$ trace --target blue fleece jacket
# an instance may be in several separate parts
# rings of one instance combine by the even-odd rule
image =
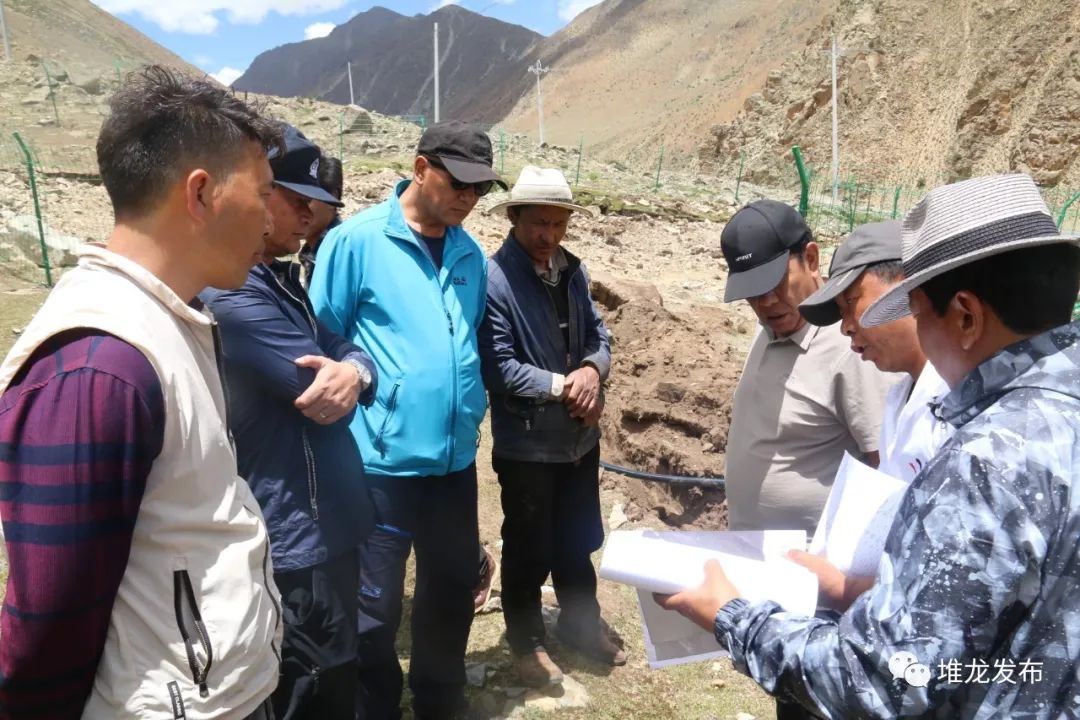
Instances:
[[[407,224],[398,198],[410,182],[401,181],[389,199],[354,216],[329,233],[319,247],[319,258],[309,293],[318,318],[332,330],[369,351],[381,379],[373,405],[359,410],[350,425],[368,472],[373,475],[411,477],[444,475],[467,468],[475,459],[480,424],[487,408],[475,333],[483,317],[486,297],[486,262],[480,245],[460,226],[447,227],[442,268],[438,270]]]

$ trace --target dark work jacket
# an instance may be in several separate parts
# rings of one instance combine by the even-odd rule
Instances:
[[[530,258],[511,234],[489,261],[487,308],[478,336],[485,385],[490,394],[494,456],[506,459],[555,463],[576,461],[594,447],[601,437],[598,427],[586,427],[580,419],[571,417],[564,403],[550,396],[553,372],[565,375],[587,363],[596,367],[603,383],[611,370],[608,332],[592,301],[586,269],[577,257],[564,250],[569,266],[563,271],[569,274],[569,348],[560,329],[556,308]]]
[[[272,267],[287,273],[283,284],[270,266],[259,263],[250,273],[244,287],[234,291],[205,290],[200,296],[219,323],[228,389],[229,425],[236,443],[239,474],[247,480],[260,504],[269,529],[274,572],[287,572],[319,564],[359,545],[373,527],[373,513],[360,454],[349,428],[353,412],[326,427],[304,417],[292,403],[313,382],[316,371],[296,366],[294,360],[305,355],[322,355],[334,360],[357,359],[372,373],[373,384],[360,395],[360,403],[371,404],[377,379],[375,367],[363,350],[325,328],[316,318],[299,279],[299,265],[276,261]]]

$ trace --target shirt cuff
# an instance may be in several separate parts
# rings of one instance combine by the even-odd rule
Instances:
[[[735,630],[739,617],[750,604],[745,598],[735,598],[721,607],[716,616],[714,623],[714,635],[718,643],[730,650],[728,643],[730,633]]]
[[[552,373],[552,377],[550,393],[551,398],[557,400],[561,399],[565,385],[565,376],[557,373]]]

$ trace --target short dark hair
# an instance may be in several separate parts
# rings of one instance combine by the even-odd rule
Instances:
[[[888,260],[871,264],[864,268],[864,273],[870,274],[875,276],[884,282],[890,283],[894,283],[904,279],[905,275],[902,263],[898,260]]]
[[[343,168],[340,160],[331,156],[322,155],[318,170],[318,182],[321,188],[332,195],[340,201],[343,193]]]
[[[942,317],[953,297],[962,290],[968,290],[989,306],[1010,331],[1023,335],[1038,334],[1069,322],[1080,285],[1080,247],[1066,242],[1019,249],[991,256],[954,269],[930,279],[921,285],[937,315]]]
[[[789,252],[797,257],[802,258],[809,243],[814,241],[813,234],[809,227],[807,227],[803,235],[796,244],[789,248]]]
[[[276,124],[260,115],[257,109],[243,102],[230,91],[205,78],[199,79],[159,65],[152,65],[132,73],[110,100],[110,114],[104,122],[97,143],[97,155],[100,172],[117,217],[143,214],[185,173],[200,165],[226,175],[235,167],[245,151],[243,140],[255,141],[267,149],[277,147],[284,151],[281,133]]]

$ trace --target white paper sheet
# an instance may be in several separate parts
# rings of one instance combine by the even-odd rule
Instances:
[[[908,486],[905,482],[868,466],[845,453],[812,541],[809,552],[823,556],[845,574],[864,576],[876,576],[878,566],[895,513]]]
[[[787,550],[806,548],[806,533],[802,530],[753,532],[713,531],[618,531],[611,533],[604,551],[599,573],[602,578],[637,587],[648,659],[652,669],[726,655],[711,633],[673,612],[661,609],[650,596],[652,592],[671,593],[698,585],[704,580],[704,565],[707,559],[717,559],[741,595],[751,601],[774,600],[791,612],[812,615],[816,607],[817,589],[816,576],[784,558]]]

